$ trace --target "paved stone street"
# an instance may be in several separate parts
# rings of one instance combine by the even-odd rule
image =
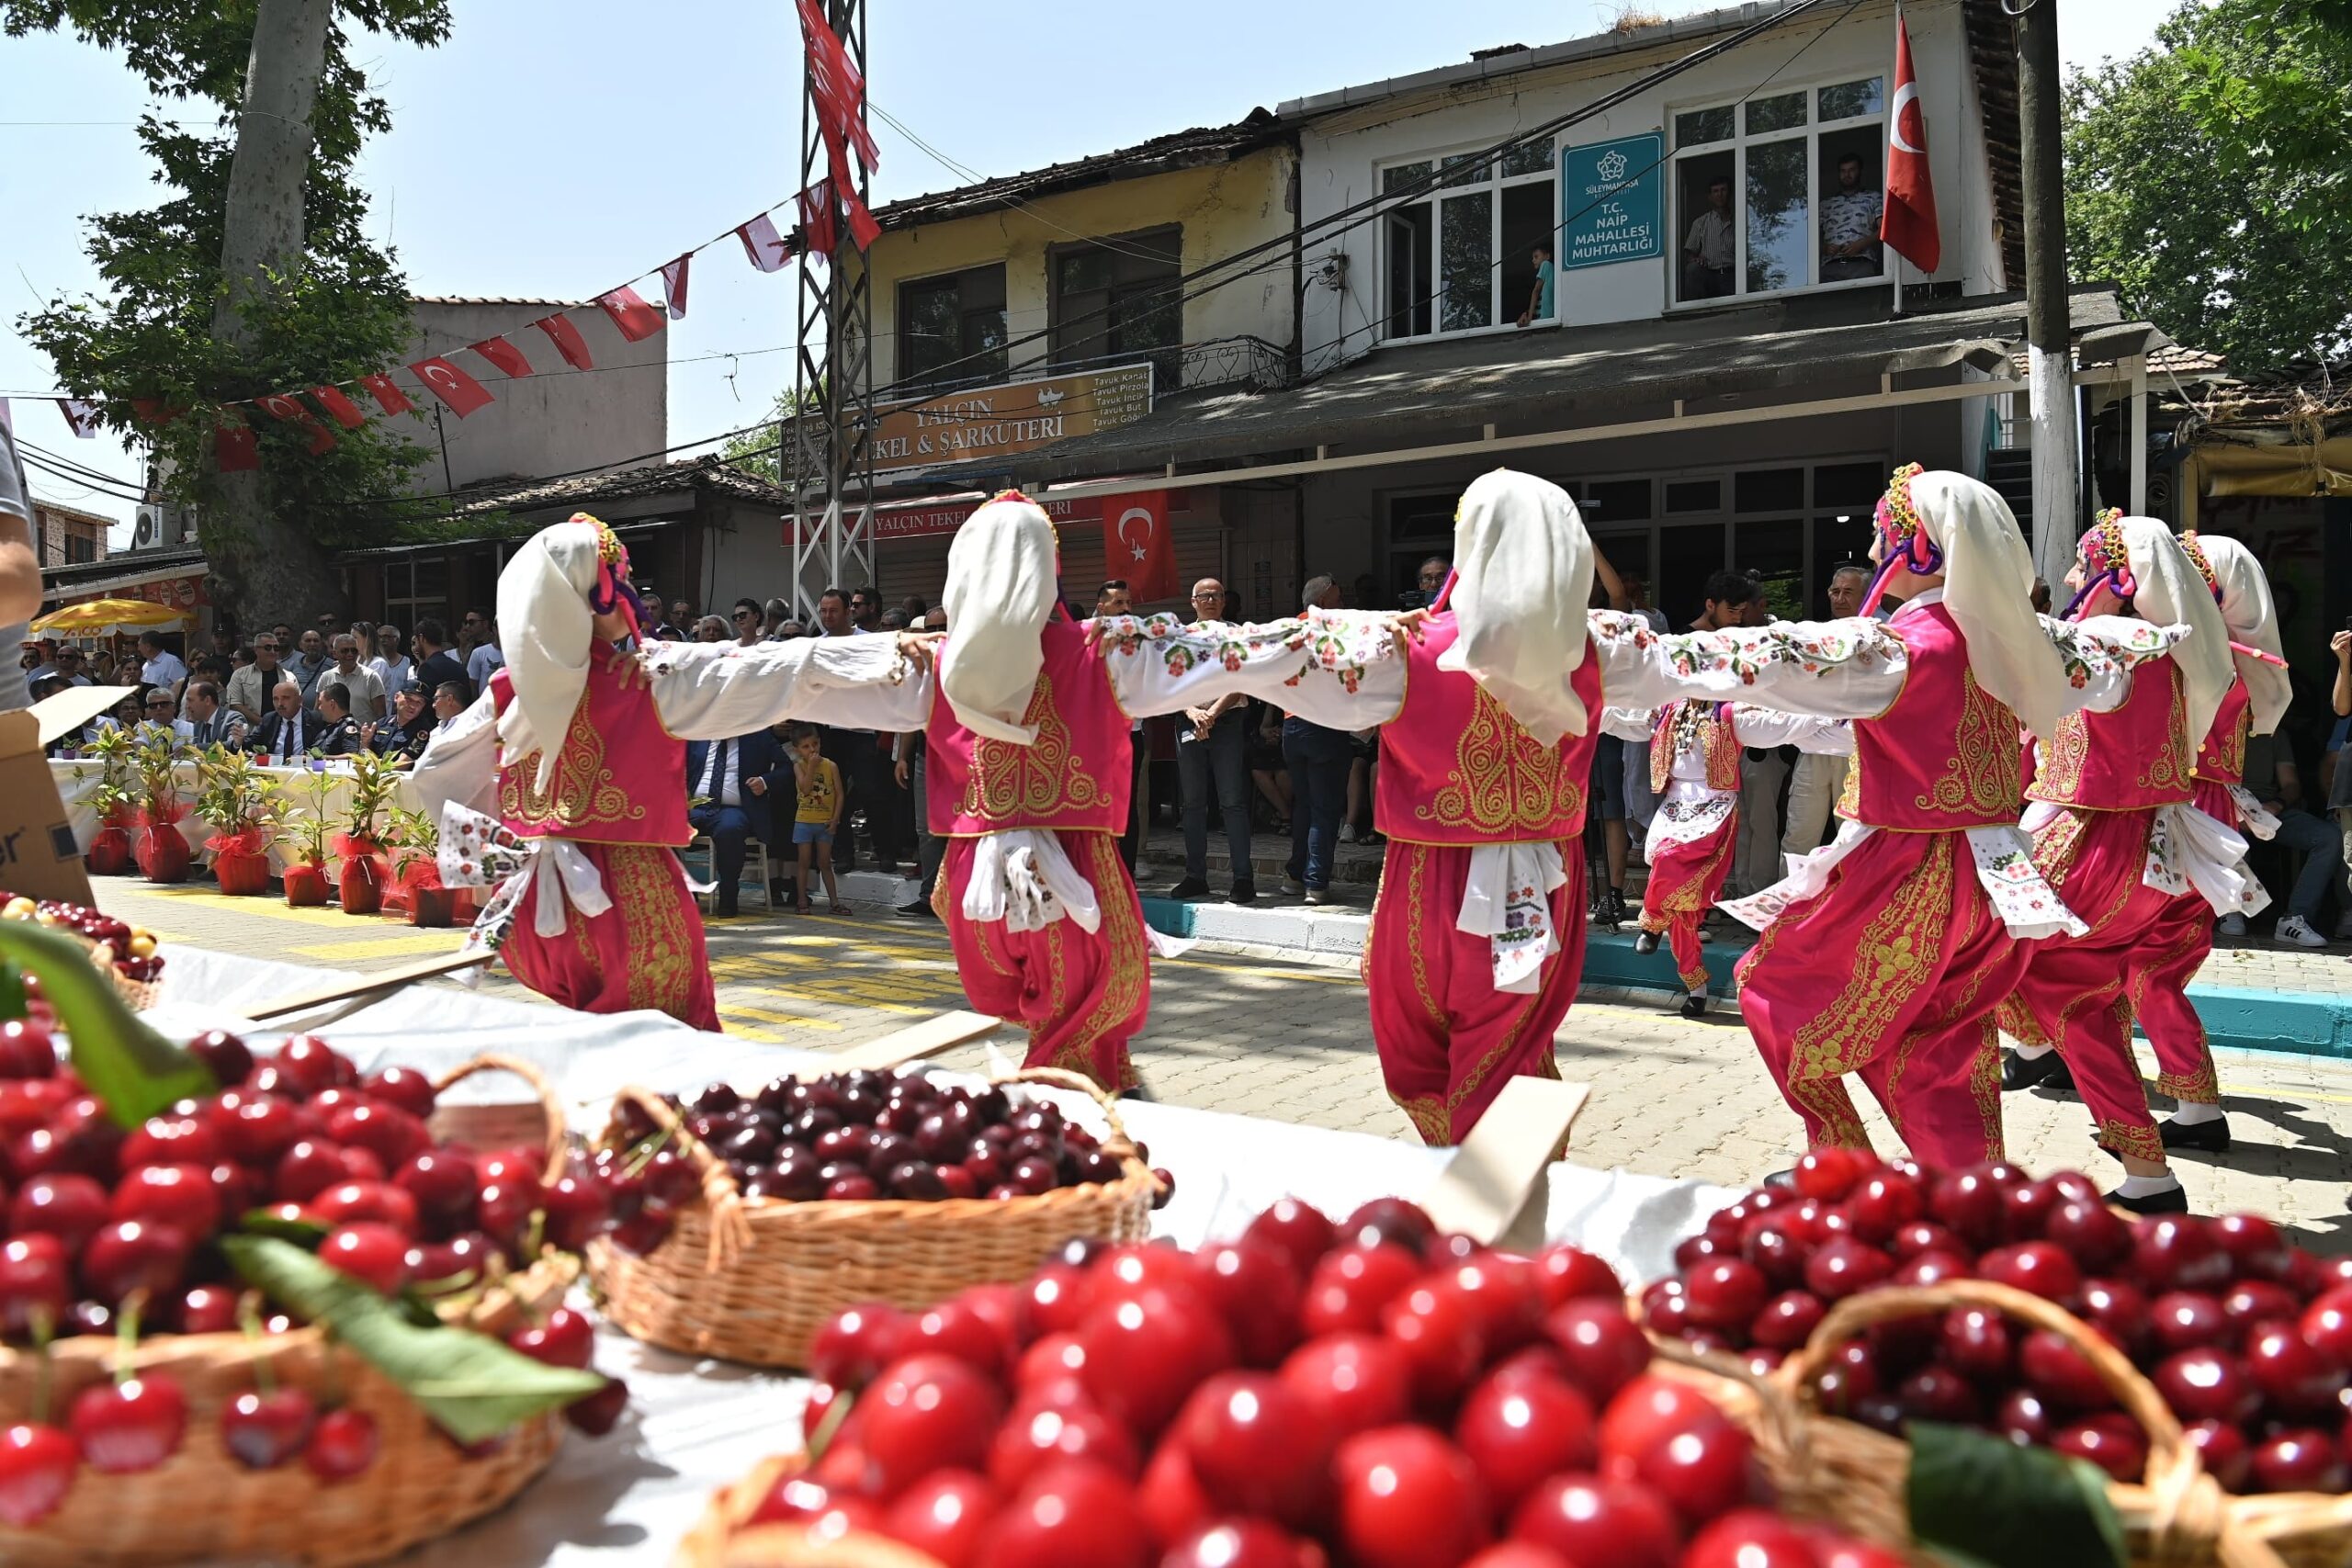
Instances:
[[[1135,1052],[1153,1094],[1176,1103],[1404,1138],[1412,1134],[1383,1091],[1354,969],[1220,954],[1201,950],[1155,964],[1152,1019]],[[1797,1124],[1777,1099],[1735,1013],[1687,1022],[1639,993],[1581,1000],[1558,1039],[1561,1072],[1596,1089],[1572,1136],[1572,1157],[1584,1164],[1742,1184],[1789,1163]],[[839,1049],[963,1003],[944,937],[934,924],[876,916],[844,919],[748,916],[711,925],[710,944],[721,1014],[731,1033],[819,1050]],[[2352,1251],[2352,1062],[2260,1052],[2226,1052],[2219,1065],[2238,1145],[2223,1164],[2195,1155],[2181,1163],[2193,1203],[2206,1211],[2248,1208],[2278,1216],[2327,1251]],[[452,950],[458,936],[325,909],[293,909],[272,898],[228,898],[197,885],[164,888],[111,877],[98,882],[100,904],[179,944],[361,971]],[[2038,1094],[2006,1099],[2010,1156],[2035,1171],[2098,1163],[2078,1100]],[[499,971],[484,982],[498,995],[530,996]],[[946,1058],[953,1066],[985,1066],[984,1048]],[[1883,1121],[1872,1122],[1882,1148],[1895,1145]],[[1015,1050],[1019,1035],[1007,1032],[996,1044]],[[2268,976],[2222,982],[2269,986]]]

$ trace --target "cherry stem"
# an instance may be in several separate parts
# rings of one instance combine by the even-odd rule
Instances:
[[[808,1437],[806,1446],[811,1460],[820,1459],[845,1423],[856,1397],[844,1393],[834,1401],[815,1432]]]
[[[624,1168],[624,1175],[634,1176],[641,1173],[654,1155],[660,1152],[678,1130],[680,1123],[674,1120],[643,1143],[639,1151]]]
[[[117,1353],[113,1374],[116,1384],[119,1387],[136,1380],[136,1370],[133,1361],[139,1337],[140,1319],[147,1301],[147,1292],[143,1288],[132,1291],[122,1303],[117,1316]]]
[[[53,1391],[54,1370],[51,1350],[53,1325],[50,1312],[45,1306],[34,1309],[29,1325],[38,1356],[35,1389],[31,1413],[34,1425],[47,1424]]]
[[[258,1346],[264,1343],[266,1337],[260,1315],[260,1292],[249,1291],[241,1295],[238,1307],[238,1317],[241,1329],[248,1340]],[[273,1358],[266,1353],[254,1357],[254,1376],[258,1392],[265,1395],[274,1393],[277,1381]]]

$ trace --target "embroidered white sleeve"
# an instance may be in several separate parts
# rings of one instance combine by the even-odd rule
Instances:
[[[1790,713],[1836,719],[1873,716],[1884,711],[1900,691],[1908,658],[1901,640],[1877,622],[1861,617],[1826,622],[1780,622],[1760,627],[1709,632],[1658,634],[1638,616],[1597,610],[1589,617],[1609,704],[1637,708],[1683,697],[1731,699]]]
[[[495,702],[486,691],[445,728],[435,731],[410,774],[428,817],[437,824],[445,803],[455,802],[486,813],[495,811],[498,753]]]
[[[724,739],[789,720],[889,731],[921,728],[928,715],[929,685],[900,656],[893,635],[806,638],[758,645],[658,643],[645,650],[646,669],[661,720],[672,734],[684,739]]]
[[[2191,635],[2190,627],[2177,624],[2161,626],[2132,616],[2095,616],[2070,623],[2043,615],[2041,623],[2064,665],[2070,689],[2063,697],[2068,711],[2107,712],[2121,705],[2131,692],[2131,671],[2153,660],[2168,656],[2172,649]]]
[[[1313,723],[1352,731],[1385,722],[1400,711],[1405,689],[1405,662],[1397,656],[1388,629],[1394,617],[1381,613],[1311,610],[1304,615],[1266,623],[1186,623],[1171,615],[1103,617],[1092,624],[1119,701],[1129,716],[1146,716],[1207,705],[1232,693],[1254,696]]]
[[[1745,704],[1735,705],[1732,716],[1736,739],[1744,747],[1765,748],[1792,745],[1807,753],[1849,756],[1853,750],[1852,730],[1848,721],[1786,714]]]
[[[1629,741],[1642,742],[1650,740],[1653,737],[1656,721],[1656,710],[1611,706],[1603,710],[1600,722],[1601,733]]]

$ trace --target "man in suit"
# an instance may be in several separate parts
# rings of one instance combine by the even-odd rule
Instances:
[[[297,763],[322,741],[327,727],[316,713],[305,709],[300,687],[291,678],[281,681],[272,692],[272,711],[248,730],[244,748],[250,751]]]
[[[234,748],[241,747],[248,726],[242,714],[222,703],[220,684],[209,677],[200,676],[190,680],[185,702],[185,722],[190,727],[189,740],[201,749],[217,743]]]
[[[714,877],[718,884],[717,916],[729,917],[739,913],[739,888],[750,838],[774,843],[771,795],[780,773],[788,773],[789,767],[774,735],[764,728],[725,740],[691,742],[687,747],[684,783],[690,801],[689,825],[710,838],[714,847]]]

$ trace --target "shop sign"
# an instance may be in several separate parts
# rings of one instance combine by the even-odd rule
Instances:
[[[1560,156],[1563,227],[1558,265],[1564,270],[1657,258],[1664,254],[1662,135],[1652,133],[1564,149]]]
[[[926,400],[893,405],[879,413],[872,442],[873,465],[877,472],[1008,457],[1035,450],[1066,439],[1114,429],[1141,418],[1152,407],[1152,367],[1149,362],[958,391]]]
[[[1050,498],[1039,503],[1058,528],[1102,525],[1113,514],[1122,519],[1122,536],[1146,537],[1166,521],[1169,510],[1166,491],[1151,491],[1122,496],[1056,500]],[[889,507],[877,510],[868,535],[876,544],[952,535],[982,503],[977,500]],[[795,522],[787,517],[783,523],[783,542],[787,547],[795,542]],[[1115,505],[1116,514],[1105,510]]]
[[[103,591],[81,594],[73,603],[102,598],[138,599],[190,613],[210,604],[204,578],[198,574],[152,579],[136,584],[116,586]]]

